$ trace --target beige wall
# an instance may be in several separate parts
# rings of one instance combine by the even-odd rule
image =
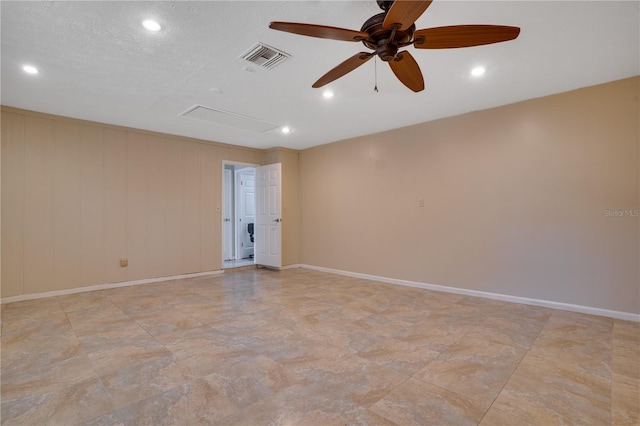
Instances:
[[[639,217],[606,217],[604,210],[639,210],[639,77],[606,84],[309,149],[300,153],[301,217],[301,263],[398,279],[630,312],[640,314],[639,253]],[[426,206],[418,207],[422,198]]]
[[[299,151],[283,148],[276,148],[265,151],[265,164],[282,163],[282,264],[283,266],[299,264],[300,241],[301,237],[299,219],[300,208],[299,201]]]
[[[76,288],[91,285],[221,269],[221,216],[222,160],[261,164],[283,163],[283,266],[299,263],[407,280],[616,310],[640,314],[639,255],[640,229],[638,216],[607,217],[604,210],[634,210],[639,208],[639,78],[634,78],[300,151],[284,149],[261,151],[52,116],[2,107],[2,297]],[[117,265],[123,256],[130,260],[127,269]]]
[[[222,160],[261,164],[264,158],[263,151],[229,146],[41,114],[2,107],[2,297],[61,290],[100,284],[183,274],[221,269],[221,220],[220,216]],[[119,258],[128,258],[129,266],[123,269],[119,266]]]

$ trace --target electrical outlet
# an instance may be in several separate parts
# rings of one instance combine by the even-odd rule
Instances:
[[[419,199],[419,207],[425,207],[425,200],[423,199]]]
[[[126,259],[120,259],[120,266],[123,267],[127,267],[128,265],[128,259],[124,258]]]

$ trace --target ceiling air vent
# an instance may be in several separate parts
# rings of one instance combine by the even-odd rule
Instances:
[[[291,55],[272,47],[259,42],[241,56],[241,58],[258,65],[264,68],[271,69],[291,57]]]

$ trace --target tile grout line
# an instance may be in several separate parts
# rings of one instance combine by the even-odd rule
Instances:
[[[611,373],[610,388],[609,411],[610,414],[609,419],[611,425],[613,425],[614,414],[613,413],[613,404],[614,382],[614,371],[613,367],[614,363],[615,343],[615,330],[616,322],[613,320],[611,330],[611,346],[610,359]]]
[[[93,362],[89,356],[72,323],[69,318],[69,314],[61,304],[61,306],[73,333],[81,347],[84,356],[90,364],[94,374],[100,385],[107,396],[111,404],[112,410],[106,413],[103,413],[91,419],[84,420],[88,422],[98,418],[109,413],[113,413],[119,418],[115,404],[113,398],[111,394],[104,385],[102,379],[98,373]]]
[[[433,351],[438,353],[438,355],[430,360],[423,366],[411,374],[406,376],[408,377],[393,387],[383,396],[375,402],[368,407],[367,406],[367,411],[371,407],[379,402],[390,394],[396,389],[408,381],[413,378],[413,379],[421,381],[445,390],[445,391],[452,392],[439,386],[433,384],[420,379],[414,376],[420,371],[428,366],[432,362],[440,356],[446,349],[440,351]],[[473,326],[468,332],[463,335],[451,344],[446,346],[447,349],[456,344],[460,340],[477,328]],[[381,416],[395,424],[397,424],[383,415]],[[379,416],[381,414],[375,413]],[[375,315],[376,313],[370,314]]]
[[[97,376],[109,396],[114,410],[112,411],[123,424],[125,423],[120,416],[119,411],[120,411],[128,407],[150,399],[176,388],[183,386],[184,384],[175,386],[144,398],[138,401],[124,405],[120,407],[116,407],[111,394],[103,385],[101,377]],[[175,358],[175,354],[162,343],[153,336],[146,328],[125,312],[121,305],[112,300],[110,296],[104,297],[111,302],[115,306],[133,323],[139,327],[157,343],[164,349],[171,353],[171,356]],[[191,383],[190,379],[188,383]]]
[[[508,384],[522,363],[526,356],[539,338],[542,333],[548,322],[551,318],[553,314],[551,314],[547,319],[544,324],[540,329],[536,336],[536,337],[524,352],[520,360],[507,379],[501,388],[497,393],[493,400],[485,412],[483,416],[478,424],[481,424],[484,419],[493,406],[495,402]]]
[[[270,279],[271,275],[267,276],[258,272],[249,271],[242,275],[238,274],[238,276],[234,277],[230,280],[224,278],[208,282],[202,282],[202,287],[199,283],[194,287],[184,286],[182,290],[188,290],[189,297],[185,297],[184,302],[188,304],[182,308],[190,311],[190,308],[199,308],[198,298],[206,300],[206,304],[213,302],[222,300],[216,294],[218,293],[208,291],[210,283],[213,289],[218,288],[227,295],[226,302],[219,306],[231,306],[233,312],[241,316],[238,319],[237,328],[234,324],[230,324],[235,331],[228,336],[232,340],[224,339],[220,340],[220,345],[226,345],[227,340],[231,344],[235,341],[234,337],[241,337],[246,332],[243,330],[248,330],[247,338],[254,335],[257,339],[242,339],[247,345],[247,347],[255,348],[257,352],[248,356],[249,360],[253,360],[256,354],[264,356],[270,359],[276,364],[283,367],[288,359],[292,359],[295,353],[281,345],[267,345],[269,336],[277,336],[265,331],[263,335],[262,323],[265,319],[270,325],[274,320],[278,322],[283,318],[287,320],[285,326],[288,328],[293,327],[304,334],[305,330],[315,334],[314,330],[308,327],[306,323],[301,325],[299,329],[295,327],[295,322],[300,323],[305,316],[308,315],[316,319],[309,324],[317,322],[321,325],[329,326],[328,333],[324,333],[327,337],[318,342],[320,347],[326,342],[331,342],[331,336],[335,333],[330,330],[333,329],[340,333],[340,337],[332,342],[335,344],[330,346],[342,349],[341,356],[352,358],[356,364],[360,365],[360,361],[355,358],[372,363],[370,367],[376,369],[380,366],[385,366],[385,360],[396,362],[410,363],[410,365],[415,365],[411,362],[416,359],[420,361],[427,358],[426,363],[412,372],[413,368],[403,364],[398,368],[406,370],[409,374],[403,372],[404,378],[400,377],[400,382],[387,388],[385,385],[398,379],[397,375],[390,374],[388,379],[375,384],[368,381],[364,381],[364,386],[361,385],[357,388],[358,392],[367,392],[376,391],[375,397],[379,391],[383,390],[383,395],[378,398],[371,398],[370,396],[365,399],[358,397],[357,401],[361,401],[357,404],[364,410],[360,415],[367,412],[371,415],[380,415],[370,409],[382,401],[382,404],[378,407],[384,407],[386,403],[385,400],[389,401],[393,401],[405,394],[398,388],[407,387],[412,387],[408,382],[410,378],[415,378],[420,382],[427,383],[435,388],[434,392],[438,393],[437,389],[441,389],[443,392],[452,393],[453,401],[455,400],[455,394],[466,400],[470,398],[432,383],[431,382],[433,376],[436,381],[441,380],[436,376],[427,375],[424,381],[416,377],[420,371],[437,359],[444,359],[444,355],[447,351],[456,352],[452,348],[456,345],[463,345],[459,348],[468,348],[474,351],[471,355],[475,354],[482,357],[492,357],[495,351],[490,348],[498,345],[513,346],[521,354],[520,358],[511,356],[508,349],[504,348],[506,360],[503,364],[509,367],[510,372],[505,378],[501,387],[500,384],[501,380],[496,383],[498,386],[489,387],[496,390],[480,399],[486,401],[487,408],[483,414],[481,410],[477,413],[478,423],[482,423],[486,417],[486,419],[494,418],[493,414],[487,418],[487,415],[491,410],[496,401],[501,397],[502,393],[506,393],[503,397],[511,395],[511,392],[517,388],[517,382],[523,377],[533,376],[537,376],[535,370],[529,371],[530,364],[522,361],[529,359],[539,360],[540,359],[564,365],[567,361],[571,362],[571,359],[563,360],[555,356],[556,352],[551,352],[548,357],[545,351],[549,344],[549,339],[554,340],[556,336],[551,334],[559,330],[563,333],[560,337],[566,334],[566,341],[569,346],[573,340],[580,342],[583,340],[581,333],[577,333],[584,329],[592,329],[591,321],[586,320],[575,322],[559,313],[555,314],[551,314],[534,311],[534,312],[514,310],[510,309],[511,303],[506,302],[498,306],[489,306],[489,310],[486,306],[478,306],[472,310],[466,310],[459,311],[453,307],[453,311],[447,311],[449,315],[444,315],[451,319],[451,324],[461,324],[465,327],[452,327],[448,331],[448,327],[444,327],[442,331],[447,338],[443,340],[439,337],[440,333],[436,335],[429,332],[429,328],[432,327],[431,323],[427,321],[423,323],[422,321],[418,322],[412,321],[410,325],[417,325],[414,330],[407,331],[413,334],[424,336],[428,342],[436,343],[437,341],[453,342],[447,345],[438,345],[438,350],[430,354],[424,355],[420,352],[410,358],[396,356],[393,354],[386,354],[382,357],[376,356],[370,360],[363,357],[367,354],[363,352],[352,353],[354,349],[360,348],[364,343],[365,347],[359,351],[367,351],[372,345],[376,345],[377,343],[368,344],[372,340],[377,341],[375,337],[382,339],[390,339],[390,341],[380,346],[389,347],[393,347],[393,339],[398,338],[406,334],[401,332],[403,326],[395,321],[405,317],[407,315],[412,314],[413,319],[416,315],[421,316],[423,311],[430,309],[426,304],[416,304],[406,303],[404,309],[399,310],[395,309],[395,294],[382,291],[378,295],[370,293],[365,287],[361,287],[362,283],[356,282],[348,282],[344,293],[340,292],[336,290],[340,284],[335,282],[331,277],[322,277],[318,279],[310,279],[300,276],[293,278],[291,276],[281,279]],[[199,322],[202,322],[192,315],[192,313],[185,312],[173,305],[182,295],[178,290],[174,291],[172,286],[159,285],[153,287],[153,292],[137,292],[131,293],[127,292],[121,293],[116,290],[107,290],[102,294],[106,296],[100,300],[86,299],[64,299],[59,302],[54,300],[55,304],[60,307],[65,314],[67,323],[71,325],[70,317],[73,317],[78,328],[71,327],[74,336],[79,342],[77,331],[83,332],[85,327],[82,323],[83,319],[90,320],[95,317],[96,323],[99,325],[100,316],[92,315],[92,312],[85,316],[79,315],[74,315],[74,309],[81,306],[82,310],[92,308],[94,304],[104,306],[108,303],[113,304],[115,309],[107,309],[107,318],[105,321],[105,326],[111,323],[108,318],[118,318],[118,310],[125,316],[122,317],[122,324],[135,324],[154,340],[161,347],[165,349],[175,357],[175,355],[163,342],[171,343],[171,339],[159,341],[155,336],[164,336],[168,330],[175,331],[175,337],[180,338],[184,327],[190,327],[193,325],[190,321],[183,323],[187,318],[191,318]],[[120,409],[116,410],[113,397],[104,387],[104,383],[109,384],[116,393],[116,400],[119,396],[119,384],[111,382],[110,377],[105,376],[105,383],[98,375],[93,361],[90,357],[89,360],[93,375],[87,370],[88,374],[98,379],[97,381],[105,392],[109,399],[112,411],[96,417],[96,419],[116,420],[112,417],[120,418],[117,411],[122,410],[121,415],[133,422],[140,421],[145,418],[148,414],[140,413],[136,411],[140,408],[131,406],[140,402],[134,402],[130,404],[128,400],[123,400],[124,404]],[[599,348],[601,341],[610,340],[611,344],[608,349],[607,358],[601,357],[597,360],[609,360],[610,365],[613,365],[615,342],[612,334],[615,329],[616,320],[613,323],[609,322],[600,327],[600,323],[593,323],[598,337],[591,345],[598,344]],[[599,413],[600,421],[604,424],[610,423],[614,418],[612,410],[614,405],[613,396],[613,373],[609,375],[609,410],[608,418],[606,412]],[[256,326],[252,326],[250,330],[244,326],[252,320],[248,319],[243,320],[241,317],[250,317],[254,315],[259,315],[260,312],[269,312],[272,308],[274,313],[269,315],[261,315],[261,318],[256,318],[261,323]],[[47,306],[40,308],[36,306],[26,306],[15,311],[19,313],[24,312],[26,319],[35,308],[39,309],[42,315],[49,312]],[[132,315],[137,317],[138,313],[146,314],[148,308],[149,313],[153,312],[158,315],[158,320],[146,320],[146,316],[139,318],[148,326],[144,326],[136,320]],[[216,321],[216,316],[221,313],[232,312],[228,310],[218,312],[214,309],[201,317]],[[405,398],[401,398],[402,403],[411,403],[414,405],[407,406],[422,409],[427,409],[422,407],[425,402],[419,400],[411,402]],[[98,337],[97,343],[102,342],[100,326],[96,327],[86,327],[87,333],[92,333],[94,329],[99,332],[93,336]],[[357,374],[358,382],[370,376],[368,372],[366,375],[364,370],[354,370],[354,374]],[[477,348],[484,348],[485,346],[491,351],[485,354],[484,349],[479,353],[472,348],[474,339],[479,339]],[[276,327],[276,334],[284,339],[292,339],[287,332],[279,333],[280,328]],[[353,411],[346,411],[341,414],[343,419],[348,418],[353,421],[359,416],[354,417],[347,413],[353,413]],[[159,393],[146,397],[140,401],[146,401],[170,390],[166,389]],[[3,327],[8,326],[19,326],[22,322],[19,323],[15,322],[3,322]],[[168,311],[163,308],[165,303],[171,307],[171,312],[175,312],[175,317],[172,315],[167,315]],[[365,298],[370,301],[365,304],[350,304],[355,300],[364,300]],[[492,329],[496,333],[494,337],[488,334],[484,336],[484,343],[481,342],[482,336],[486,331],[490,333]],[[84,358],[89,358],[83,344],[80,342]],[[213,329],[211,323],[202,323],[207,330]],[[270,396],[280,388],[269,386],[271,390]],[[337,307],[335,312],[324,307],[333,305]],[[86,340],[89,349],[93,348],[91,340]],[[332,322],[327,323],[327,320],[334,318],[338,320],[335,324]],[[446,309],[449,304],[442,301],[442,309]],[[118,350],[118,346],[109,345],[110,350]],[[97,365],[101,365],[100,363],[103,357],[96,357]],[[608,395],[605,387],[605,393],[601,393],[603,400]],[[439,381],[444,386],[449,386],[449,382],[443,381]],[[309,289],[313,289],[326,290],[325,293],[313,290],[309,292]],[[469,345],[462,342],[465,339],[471,339]],[[476,392],[465,392],[473,398]],[[495,347],[495,350],[502,354],[503,349]],[[588,338],[593,336],[593,333],[588,333],[584,335]],[[201,361],[196,356],[194,366]],[[465,391],[465,387],[457,387],[453,386],[461,391]],[[331,365],[331,357],[324,357]],[[220,324],[223,325],[227,323],[224,317]],[[523,373],[519,373],[517,377],[513,377],[521,370],[525,372],[523,376]],[[323,379],[317,379],[318,383],[325,383]],[[129,358],[123,358],[122,361],[126,364]],[[141,307],[140,311],[133,309],[137,306]],[[503,414],[509,415],[509,410],[505,410]],[[281,309],[273,309],[273,306],[280,306]],[[341,332],[335,327],[344,327]],[[293,342],[297,341],[302,342],[302,340],[293,338]],[[414,346],[420,340],[416,340],[412,342]],[[544,387],[547,381],[545,379],[541,385]],[[500,408],[496,406],[497,413],[501,412]],[[337,376],[338,381],[343,380],[341,376]],[[202,290],[200,295],[194,290]],[[562,415],[566,416],[570,415],[563,411]],[[326,308],[322,310],[315,312],[318,308]],[[264,305],[265,297],[269,299]],[[387,415],[397,419],[388,412]],[[312,349],[313,355],[318,352]],[[122,330],[126,334],[130,334],[126,330]],[[105,406],[108,399],[104,398]],[[114,355],[119,356],[117,352],[113,352]],[[231,358],[236,358],[236,355],[231,355]],[[151,421],[149,416],[145,421]],[[435,358],[428,358],[434,354]],[[352,401],[348,397],[345,401]],[[74,407],[74,405],[67,405],[67,407]],[[367,314],[363,317],[360,317],[361,314]],[[289,319],[294,319],[290,324]],[[496,395],[491,399],[491,394]],[[371,308],[374,312],[368,312]],[[316,380],[314,372],[313,380]],[[257,306],[262,309],[256,310]],[[477,322],[473,323],[474,317]],[[571,411],[568,413],[575,413],[575,411]],[[320,302],[319,306],[315,301]],[[406,308],[410,309],[405,313]],[[42,330],[47,330],[51,327],[49,327]],[[403,371],[397,370],[400,374]],[[69,311],[65,310],[65,305]],[[375,317],[380,315],[380,319]],[[46,321],[46,318],[43,320],[38,322]],[[433,327],[438,327],[434,323]],[[605,331],[604,336],[601,331]],[[530,357],[529,353],[534,353]],[[275,355],[275,359],[270,357]],[[74,404],[70,400],[69,404]],[[58,309],[53,306],[50,308]],[[126,308],[128,313],[123,310]],[[602,408],[607,409],[606,405]],[[293,295],[298,297],[289,297]],[[208,410],[214,410],[213,407]],[[602,374],[607,373],[605,370]],[[115,323],[117,329],[118,324]],[[117,339],[113,342],[117,343]],[[340,414],[336,411],[336,415]],[[402,302],[402,299],[397,300]],[[218,322],[213,323],[218,325]],[[162,404],[166,403],[163,400]],[[140,405],[145,407],[145,404]],[[43,412],[38,412],[39,415]],[[510,414],[515,415],[515,412]],[[92,416],[93,414],[86,413]],[[156,297],[158,302],[156,304]],[[501,313],[505,314],[503,317]],[[146,337],[140,336],[144,339]],[[94,353],[92,350],[92,357]],[[381,416],[385,419],[387,417]],[[424,417],[421,418],[426,421]],[[4,314],[4,308],[2,313]],[[257,402],[263,399],[255,401]],[[449,322],[444,323],[449,324]],[[263,371],[268,372],[268,370]],[[394,394],[394,396],[389,395]],[[485,406],[485,404],[480,405]]]

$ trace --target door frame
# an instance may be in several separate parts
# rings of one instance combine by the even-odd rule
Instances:
[[[226,165],[232,166],[251,167],[255,168],[260,167],[260,164],[249,163],[226,160],[222,160],[221,175],[221,182],[220,213],[219,219],[221,240],[220,241],[220,246],[221,252],[220,256],[221,264],[221,269],[224,269],[224,246],[225,242],[224,237],[224,219],[225,205],[224,201],[225,185],[224,179],[225,181],[224,171]],[[231,238],[236,238],[237,230],[234,230],[234,236]],[[233,206],[234,212],[235,217],[235,206]],[[235,175],[234,178],[235,181]]]
[[[235,238],[232,238],[236,235],[233,210],[234,202],[234,193],[233,189],[234,183],[234,169],[228,169],[223,165],[223,178],[222,209],[221,207],[223,224],[222,235],[222,239],[223,261],[235,260]],[[229,238],[227,238],[226,228],[230,227]],[[227,209],[231,210],[229,211],[227,215]]]

